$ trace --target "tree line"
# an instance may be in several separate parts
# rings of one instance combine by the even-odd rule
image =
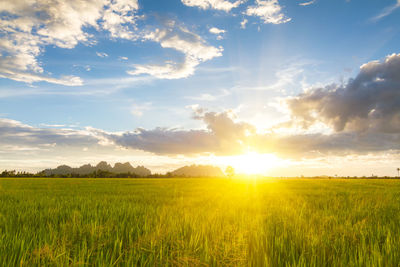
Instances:
[[[45,177],[52,178],[168,178],[173,177],[171,172],[164,174],[156,174],[158,173],[143,176],[138,174],[129,172],[127,173],[115,173],[107,171],[100,170],[94,171],[88,174],[71,173],[65,174],[47,174],[43,171],[35,173],[26,172],[26,171],[5,170],[0,173],[0,177],[17,178],[30,178],[28,177],[37,178]]]
[[[6,170],[0,173],[0,177],[39,177],[62,178],[160,178],[183,177],[223,177],[225,176],[219,167],[208,165],[192,165],[179,168],[173,171],[167,172],[165,174],[157,173],[153,173],[148,169],[142,166],[134,167],[129,163],[117,163],[113,166],[104,161],[103,161],[95,165],[86,164],[77,168],[73,168],[66,165],[61,165],[53,169],[46,169],[36,173],[32,173],[24,171]]]

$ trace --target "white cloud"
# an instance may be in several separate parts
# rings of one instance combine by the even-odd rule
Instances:
[[[186,98],[189,99],[201,101],[214,101],[218,98],[216,96],[209,94],[205,93],[207,94],[202,94],[198,96],[188,97]]]
[[[238,0],[233,2],[225,0],[181,0],[184,5],[193,7],[197,7],[203,9],[212,9],[221,10],[227,12],[229,12],[232,8],[236,8],[244,2],[243,0]]]
[[[103,15],[101,24],[102,28],[110,32],[111,37],[115,38],[130,39],[136,39],[137,37],[134,32],[136,28],[135,22],[136,18],[135,13],[139,8],[138,1],[136,0],[115,0],[109,2],[107,8],[103,10]]]
[[[226,32],[225,30],[216,28],[217,27],[213,27],[209,29],[209,32],[213,34],[217,34],[215,35],[221,34]]]
[[[27,1],[3,0],[0,6],[0,33],[2,37],[0,41],[0,77],[7,78],[29,83],[42,81],[67,85],[78,85],[83,82],[77,77],[55,78],[45,77],[43,68],[37,58],[44,50],[46,46],[51,45],[69,49],[73,48],[79,43],[89,44],[94,42],[92,35],[85,30],[89,28],[108,31],[113,38],[135,39],[135,14],[138,8],[137,1],[117,0],[89,0],[85,1],[75,0],[64,1],[60,0],[49,1],[45,0]]]
[[[210,60],[216,57],[222,56],[223,47],[218,48],[209,45],[198,35],[189,31],[185,27],[176,25],[175,22],[171,22],[163,29],[158,29],[146,35],[145,39],[160,43],[161,47],[173,49],[178,51],[184,54],[184,59],[179,62],[169,61],[164,62],[164,64],[158,64],[134,65],[135,69],[127,72],[132,75],[148,74],[158,78],[167,79],[175,79],[188,77],[194,73],[196,67],[202,62]]]
[[[256,5],[250,6],[248,6],[246,11],[245,14],[249,16],[255,16],[259,17],[263,20],[265,24],[269,23],[274,24],[278,24],[290,22],[291,18],[287,18],[282,12],[282,8],[279,4],[278,0],[256,0]]]
[[[227,96],[231,94],[229,91],[224,89],[221,93],[217,94],[211,94],[207,93],[201,94],[198,96],[188,96],[184,98],[194,100],[201,101],[215,101],[223,97]]]
[[[120,60],[124,60],[124,61],[128,60],[128,57],[122,56],[119,57]]]
[[[137,64],[133,66],[136,69],[126,72],[129,74],[134,75],[147,74],[155,77],[161,79],[176,79],[185,78],[191,75],[193,75],[196,67],[199,63],[196,59],[185,58],[183,62],[179,62],[167,61],[163,64],[157,65],[156,64],[140,65]]]
[[[298,4],[301,6],[308,6],[314,4],[316,1],[317,0],[313,0],[311,1],[300,3]]]
[[[103,52],[96,52],[96,55],[99,57],[103,57],[101,58],[108,57],[108,54]]]
[[[144,112],[150,110],[152,107],[152,103],[150,102],[146,102],[148,103],[138,104],[134,104],[131,108],[131,114],[136,117],[142,117]]]
[[[240,24],[242,29],[245,29],[248,22],[248,20],[247,19],[243,19]]]
[[[222,29],[219,29],[215,27],[213,27],[209,29],[209,32],[213,34],[218,35],[217,38],[217,40],[220,40],[224,39],[223,35],[226,31]]]

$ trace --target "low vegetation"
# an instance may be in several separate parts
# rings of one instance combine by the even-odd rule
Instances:
[[[400,266],[400,223],[400,180],[267,179],[263,180],[207,179],[54,179],[29,178],[12,179],[0,179],[0,262],[5,266],[92,266],[200,266],[204,265],[223,266]]]

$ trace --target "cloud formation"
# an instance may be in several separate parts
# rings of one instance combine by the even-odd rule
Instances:
[[[332,85],[307,91],[295,97],[287,98],[286,103],[293,119],[284,125],[278,125],[266,132],[260,132],[251,124],[239,120],[232,110],[217,112],[207,111],[197,106],[193,106],[193,119],[203,122],[204,128],[187,130],[182,129],[157,128],[150,130],[141,128],[131,131],[115,133],[91,128],[82,130],[59,128],[38,128],[7,119],[0,119],[0,152],[5,149],[12,150],[42,149],[48,147],[92,147],[104,145],[144,151],[162,155],[196,155],[203,154],[226,155],[237,155],[252,151],[262,153],[273,153],[286,158],[306,158],[374,153],[379,152],[392,153],[400,150],[400,54],[392,54],[380,61],[372,61],[361,66],[359,74],[345,85]],[[322,123],[331,128],[331,132],[309,131],[313,127]],[[289,131],[281,131],[285,127],[289,127]],[[303,130],[298,129],[299,124]]]
[[[371,153],[396,151],[400,151],[400,135],[396,134],[371,133],[361,134],[353,132],[340,132],[342,133],[324,134],[320,133],[304,134],[282,135],[274,133],[256,136],[253,140],[254,150],[260,153],[273,153],[285,158],[315,158],[329,156],[359,155]]]
[[[78,44],[91,45],[96,44],[95,33],[105,32],[110,39],[143,40],[157,42],[164,48],[172,49],[183,53],[183,57],[166,61],[161,64],[135,64],[134,69],[127,72],[132,75],[145,74],[164,79],[175,79],[188,77],[194,73],[197,66],[201,63],[222,55],[223,48],[210,45],[200,36],[190,31],[184,26],[172,21],[153,31],[139,30],[137,26],[137,21],[145,16],[138,16],[139,8],[138,0],[72,0],[68,1],[58,0],[47,1],[43,0],[23,1],[3,0],[0,9],[0,78],[6,78],[21,82],[32,83],[41,81],[68,86],[81,86],[84,82],[80,77],[69,75],[59,75],[55,77],[49,72],[45,70],[45,64],[39,60],[48,46],[53,46],[66,49],[74,49]],[[277,0],[256,0],[255,5],[248,6],[244,14],[250,16],[258,16],[266,23],[278,24],[287,22],[291,19],[285,17]],[[222,10],[228,12],[246,2],[242,0],[231,1],[225,0],[182,0],[183,4],[200,8]],[[212,26],[209,33],[216,34],[217,41],[223,39],[225,31]],[[247,18],[240,23],[242,28],[246,28]],[[107,57],[107,53],[95,52],[100,57]]]
[[[170,155],[183,154],[198,154],[211,153],[219,155],[236,154],[240,154],[246,146],[242,142],[247,135],[255,131],[255,128],[249,124],[242,122],[235,122],[233,118],[233,113],[229,111],[219,113],[213,112],[206,112],[199,109],[195,111],[194,119],[200,120],[204,122],[207,128],[203,130],[187,130],[175,129],[157,128],[153,130],[138,129],[133,132],[127,132],[119,134],[113,134],[103,133],[105,137],[111,140],[116,144],[124,147],[142,150],[159,154],[166,154]]]
[[[108,57],[108,54],[104,52],[96,52],[96,55],[99,57],[103,58]]]
[[[345,131],[352,131],[361,132],[370,131],[386,133],[398,133],[400,130],[400,54],[393,54],[388,56],[382,61],[372,61],[361,66],[359,74],[353,79],[343,86],[331,85],[324,88],[320,88],[309,91],[288,100],[288,106],[292,113],[293,119],[301,124],[306,128],[318,122],[322,122],[333,128],[336,132]]]
[[[400,149],[400,134],[375,133],[371,132],[363,134],[352,132],[345,132],[329,134],[316,133],[308,134],[290,134],[284,135],[272,132],[268,133],[258,133],[253,125],[243,122],[239,122],[234,119],[230,110],[221,113],[207,112],[195,118],[203,121],[207,128],[203,130],[189,130],[158,128],[153,130],[137,129],[136,131],[117,134],[105,134],[105,138],[109,139],[117,145],[129,148],[142,150],[158,154],[175,155],[179,154],[186,155],[206,154],[223,155],[237,155],[252,151],[260,153],[272,153],[285,158],[313,158],[330,155],[339,156],[358,154],[364,154],[374,152],[395,151]]]
[[[394,4],[385,8],[377,15],[371,19],[371,21],[376,22],[385,17],[391,14],[400,7],[400,0],[397,0],[397,3]]]
[[[240,24],[241,25],[241,29],[245,29],[248,22],[248,20],[247,19],[243,19]]]
[[[288,124],[275,127],[266,133],[258,133],[253,125],[237,121],[231,110],[219,113],[195,109],[194,119],[203,121],[206,126],[206,130],[196,130],[188,131],[171,129],[140,130],[135,132],[112,136],[112,140],[119,145],[141,149],[155,153],[174,154],[174,151],[190,154],[197,153],[238,154],[251,150],[263,153],[274,153],[287,157],[316,157],[324,155],[337,155],[362,154],[374,152],[395,151],[400,150],[400,54],[391,54],[381,61],[372,61],[361,66],[359,74],[344,86],[332,85],[308,91],[297,96],[288,98],[286,103],[292,119]],[[333,130],[330,132],[314,132],[307,131],[322,123]],[[283,134],[280,130],[282,126],[296,129],[300,125],[304,130],[289,131]]]
[[[125,0],[90,0],[86,1],[74,0],[66,1],[60,0],[48,1],[44,0],[28,1],[3,0],[0,8],[0,77],[31,83],[41,81],[72,86],[81,85],[83,81],[78,77],[69,76],[58,78],[51,78],[44,74],[44,70],[37,58],[44,50],[46,46],[51,45],[68,49],[74,48],[79,43],[89,44],[94,42],[93,37],[87,30],[88,28],[108,31],[111,37],[116,38],[132,39],[136,38],[134,33],[135,27],[136,12],[139,8],[136,0],[129,1]]]
[[[299,3],[300,6],[308,6],[313,4],[317,1],[316,0],[312,0],[310,1]]]
[[[282,8],[279,3],[278,0],[256,0],[255,5],[249,6],[247,8],[245,12],[246,15],[251,16],[256,16],[263,20],[265,24],[269,23],[274,24],[279,24],[286,23],[292,20],[291,19],[291,18],[286,17],[282,12]]]
[[[209,32],[213,34],[217,35],[217,40],[221,40],[225,38],[223,36],[226,31],[222,29],[219,29],[215,27],[213,27],[209,29]]]
[[[218,159],[208,155],[238,155],[250,151],[262,153],[273,153],[281,157],[300,159],[302,165],[312,161],[315,167],[322,158],[326,166],[332,166],[343,167],[343,161],[350,164],[352,169],[365,162],[356,161],[360,154],[366,154],[367,161],[373,151],[373,156],[369,160],[367,173],[371,171],[375,172],[379,166],[397,158],[400,148],[399,135],[389,134],[373,134],[359,135],[355,133],[340,132],[331,135],[317,134],[301,134],[284,136],[274,133],[263,134],[254,132],[254,127],[248,124],[236,120],[230,110],[218,113],[199,110],[194,114],[208,126],[204,129],[186,130],[157,128],[152,130],[139,129],[133,132],[111,133],[96,129],[88,128],[82,130],[61,128],[67,126],[59,125],[49,125],[44,128],[33,127],[14,120],[0,119],[0,167],[4,169],[16,168],[20,170],[32,170],[37,171],[62,164],[80,165],[84,162],[94,163],[104,159],[111,162],[120,161],[133,161],[163,172],[169,169],[207,159],[207,164],[218,164]],[[306,170],[300,164],[301,169],[291,166],[294,176],[298,174]],[[192,155],[196,156],[202,154],[207,157],[165,157],[170,155],[174,156],[179,154],[188,156]],[[320,174],[321,170],[317,168],[315,174]],[[135,149],[153,152],[151,153],[142,152]],[[336,158],[336,163],[329,161]],[[281,171],[275,175],[282,175]]]
[[[56,146],[63,147],[81,147],[97,145],[102,139],[101,137],[96,137],[95,133],[88,130],[81,130],[62,128],[39,128],[24,124],[18,121],[8,119],[0,118],[0,146],[10,145],[16,148],[30,148],[37,149]]]
[[[164,29],[158,29],[145,35],[144,39],[160,43],[161,47],[166,48],[173,49],[183,53],[184,57],[182,60],[176,62],[174,61],[167,61],[160,65],[156,64],[147,64],[143,65],[137,64],[133,66],[136,68],[127,73],[133,75],[148,74],[163,79],[176,79],[188,77],[194,73],[196,67],[202,62],[210,60],[216,57],[222,56],[223,47],[218,48],[207,44],[199,35],[191,32],[183,26],[177,25],[175,21],[171,21],[166,24]]]
[[[184,5],[192,7],[197,7],[205,10],[206,9],[212,9],[221,10],[227,12],[228,12],[232,9],[237,7],[245,1],[239,0],[235,1],[219,0],[181,0]]]
[[[216,28],[217,27],[213,27],[209,29],[209,32],[213,34],[217,34],[215,35],[221,34],[226,32],[225,30]]]
[[[231,94],[231,92],[225,89],[223,90],[221,90],[221,92],[219,94],[215,93],[214,94],[204,93],[197,96],[188,96],[184,98],[189,99],[199,101],[215,101],[219,99],[227,96]]]

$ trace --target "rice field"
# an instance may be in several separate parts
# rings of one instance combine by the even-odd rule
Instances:
[[[400,266],[400,180],[347,180],[277,179],[252,180],[200,179],[32,179],[0,179],[0,266]]]

